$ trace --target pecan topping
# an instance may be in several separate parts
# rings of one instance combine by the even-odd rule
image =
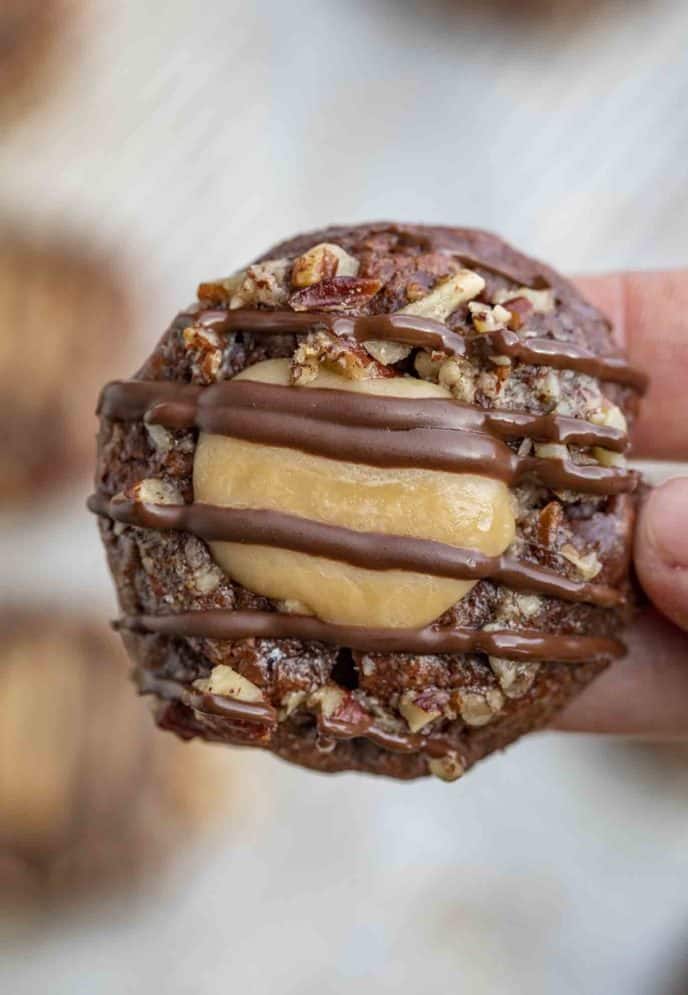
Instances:
[[[380,280],[355,277],[334,277],[326,279],[293,293],[289,299],[290,306],[296,311],[320,310],[329,311],[353,311],[365,307],[380,290],[382,286]]]

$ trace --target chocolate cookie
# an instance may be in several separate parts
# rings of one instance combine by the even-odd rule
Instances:
[[[86,472],[93,459],[95,424],[92,412],[92,397],[114,357],[122,356],[131,326],[131,311],[123,280],[111,265],[90,247],[67,236],[50,235],[29,237],[14,223],[0,224],[0,312],[3,326],[0,351],[0,417],[3,427],[3,472],[0,478],[0,505],[43,497],[45,491]]]
[[[5,610],[0,621],[0,903],[22,896],[39,901],[58,900],[106,886],[128,887],[144,872],[153,870],[175,851],[187,846],[207,821],[219,813],[232,791],[225,764],[220,771],[210,751],[177,745],[172,751],[155,732],[144,707],[132,697],[125,678],[129,665],[118,639],[91,621],[64,617],[53,610],[14,613]]]
[[[645,380],[614,347],[608,321],[558,274],[482,231],[390,224],[370,224],[319,231],[282,243],[239,274],[199,286],[199,302],[178,315],[134,380],[109,384],[102,393],[97,490],[90,505],[97,514],[123,611],[119,624],[136,666],[139,690],[156,698],[158,724],[180,735],[264,747],[293,762],[324,771],[357,770],[410,779],[430,773],[452,781],[476,761],[541,726],[624,649],[617,638],[629,614],[628,565],[637,475],[626,466],[627,429]]]

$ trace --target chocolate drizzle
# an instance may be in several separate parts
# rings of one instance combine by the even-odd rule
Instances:
[[[552,570],[505,555],[491,556],[434,541],[382,533],[365,533],[270,510],[251,510],[212,506],[198,502],[187,505],[157,505],[118,499],[108,500],[102,493],[89,497],[88,506],[91,511],[128,525],[159,530],[187,531],[207,541],[226,541],[277,547],[323,557],[372,570],[410,570],[428,575],[462,579],[490,578],[520,591],[531,591],[576,602],[587,602],[606,607],[622,605],[626,599],[616,588],[569,580]]]
[[[342,338],[352,338],[360,342],[375,340],[389,340],[413,346],[423,346],[456,355],[465,355],[465,342],[462,336],[452,331],[441,322],[416,316],[400,314],[383,314],[368,316],[351,317],[329,312],[260,311],[245,309],[230,310],[205,310],[195,316],[195,321],[201,326],[217,332],[246,331],[256,334],[301,333],[322,329]]]
[[[522,411],[484,410],[443,398],[403,398],[233,380],[206,386],[166,381],[114,382],[104,389],[97,409],[102,416],[127,421],[140,420],[175,430],[193,429],[313,453],[328,458],[383,467],[416,467],[489,476],[513,484],[532,476],[549,488],[608,495],[632,490],[638,481],[635,472],[566,460],[517,455],[505,441],[523,438],[624,452],[629,440],[620,430],[554,414],[538,415]],[[185,505],[154,505],[96,494],[88,501],[92,512],[141,528],[190,532],[207,541],[226,541],[283,548],[374,570],[409,570],[432,576],[474,580],[489,578],[515,589],[608,608],[624,606],[624,593],[610,586],[573,581],[544,566],[507,556],[493,556],[415,537],[360,532],[274,511],[216,507],[198,502]],[[607,636],[549,633],[534,629],[489,631],[434,623],[416,630],[333,624],[308,615],[216,608],[162,615],[141,614],[124,617],[117,626],[140,633],[221,640],[260,639],[318,641],[368,653],[461,654],[477,652],[516,661],[601,662],[625,652],[621,643]],[[572,343],[536,336],[527,338],[507,329],[465,336],[434,320],[406,314],[353,316],[327,312],[198,309],[187,315],[189,323],[220,333],[301,334],[316,330],[359,342],[387,340],[462,357],[502,355],[526,364],[570,370],[644,391],[647,377],[618,355],[599,356]],[[139,690],[230,721],[264,726],[269,737],[279,716],[271,704],[244,702],[200,690],[142,669],[137,672]],[[384,749],[444,756],[451,746],[442,736],[392,732],[378,726],[374,717],[360,710],[353,719],[316,713],[319,733],[326,741],[364,736]],[[516,279],[490,265],[461,255],[461,262]],[[542,287],[547,281],[536,277],[530,285]]]
[[[642,392],[647,386],[647,376],[629,364],[625,357],[618,355],[599,356],[586,349],[568,342],[536,337],[526,339],[507,329],[468,336],[451,331],[446,325],[433,319],[404,314],[383,314],[353,317],[327,312],[295,312],[287,310],[262,311],[245,309],[227,310],[204,310],[190,318],[201,326],[219,332],[245,331],[255,334],[300,333],[321,329],[338,336],[362,342],[374,340],[389,340],[423,348],[444,351],[451,355],[465,356],[469,346],[486,344],[490,351],[531,364],[572,370],[603,380],[621,383]]]
[[[312,388],[305,389],[247,380],[228,380],[205,387],[168,381],[115,381],[105,386],[97,410],[103,416],[123,420],[143,420],[173,429],[197,428],[215,434],[230,434],[232,412],[237,410],[264,411],[338,424],[395,431],[432,428],[460,431],[487,432],[500,439],[528,437],[538,440],[585,446],[599,446],[622,453],[627,447],[627,437],[621,430],[555,414],[532,414],[520,411],[482,409],[453,400],[440,398],[410,398],[365,395],[344,390]]]
[[[545,338],[534,338],[523,339],[516,332],[506,329],[502,329],[480,337],[480,341],[485,337],[490,339],[490,347],[498,353],[528,364],[549,366],[558,369],[573,370],[599,379],[618,383],[632,387],[641,393],[646,390],[648,381],[646,374],[630,365],[625,357],[617,355],[598,356],[583,348],[573,344]]]
[[[277,714],[275,709],[267,703],[245,703],[226,696],[201,692],[180,682],[159,676],[149,670],[139,668],[135,671],[134,679],[141,694],[153,694],[165,701],[177,701],[195,711],[225,719],[231,722],[264,726],[269,736],[277,725]],[[330,741],[334,748],[336,741],[364,737],[382,748],[402,753],[415,753],[421,751],[432,757],[444,757],[451,747],[443,737],[386,730],[375,723],[374,717],[362,711],[355,720],[334,716],[327,716],[317,709],[316,714],[319,733],[325,742]]]
[[[175,400],[170,400],[166,384],[157,401],[157,385],[138,382],[112,384],[106,389],[100,407],[102,413],[123,417],[144,411],[144,420],[171,428],[196,427],[204,431],[269,445],[296,449],[328,458],[380,467],[410,467],[479,474],[515,484],[532,475],[554,491],[569,488],[593,494],[613,495],[634,490],[637,485],[637,473],[593,464],[576,464],[571,460],[545,457],[519,456],[499,439],[500,434],[524,434],[524,421],[552,434],[586,438],[598,444],[609,439],[616,450],[625,443],[623,434],[570,419],[558,422],[555,416],[530,416],[506,412],[501,417],[471,412],[475,410],[440,399],[430,399],[424,407],[415,399],[405,406],[402,398],[368,396],[356,415],[352,410],[350,393],[341,410],[348,410],[349,420],[340,418],[336,406],[346,391],[315,390],[230,380],[193,395],[187,384]],[[153,403],[144,407],[148,388]],[[406,419],[406,427],[394,426],[394,413],[398,424]],[[468,427],[472,421],[488,432]],[[311,417],[312,407],[320,411],[320,417]],[[435,409],[439,426],[432,427]],[[388,410],[392,427],[386,425]]]
[[[145,669],[137,669],[135,673],[135,680],[141,694],[153,693],[165,700],[178,700],[189,708],[235,721],[270,726],[276,724],[276,711],[270,704],[258,702],[243,702],[231,697],[204,692],[176,681],[162,678]]]
[[[414,653],[419,654],[479,652],[518,661],[545,660],[574,663],[623,655],[624,647],[618,640],[600,636],[586,636],[543,633],[538,630],[508,630],[489,631],[432,624],[418,629],[385,628],[352,626],[326,622],[311,616],[273,612],[208,609],[164,615],[142,615],[128,616],[118,622],[119,627],[140,632],[224,640],[237,640],[250,638],[314,640],[372,653]]]
[[[318,726],[322,733],[336,740],[364,737],[383,749],[395,752],[411,754],[421,752],[431,757],[444,757],[452,747],[443,737],[435,735],[431,736],[415,733],[387,730],[376,724],[370,715],[356,722],[337,719],[320,715],[318,719]]]

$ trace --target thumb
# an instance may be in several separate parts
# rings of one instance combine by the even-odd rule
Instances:
[[[688,476],[669,480],[653,491],[641,509],[635,543],[635,561],[638,577],[645,591],[659,611],[683,628],[688,630]]]

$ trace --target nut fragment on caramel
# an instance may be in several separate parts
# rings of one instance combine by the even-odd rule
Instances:
[[[201,433],[195,454],[194,471],[195,501],[228,507],[273,510],[358,531],[385,533],[433,540],[491,555],[501,554],[514,538],[515,524],[509,490],[503,482],[482,476],[415,468],[381,468],[299,452],[297,438],[292,449]],[[365,626],[404,627],[422,626],[434,620],[471,589],[473,581],[434,577],[409,571],[367,569],[301,552],[232,542],[213,542],[209,545],[217,562],[229,576],[253,592],[278,600],[300,602],[309,612],[326,621]],[[449,397],[448,391],[438,385],[407,377],[351,381],[324,370],[302,390],[312,387],[400,397]],[[260,362],[240,373],[239,378],[288,385],[289,361],[277,359]]]

